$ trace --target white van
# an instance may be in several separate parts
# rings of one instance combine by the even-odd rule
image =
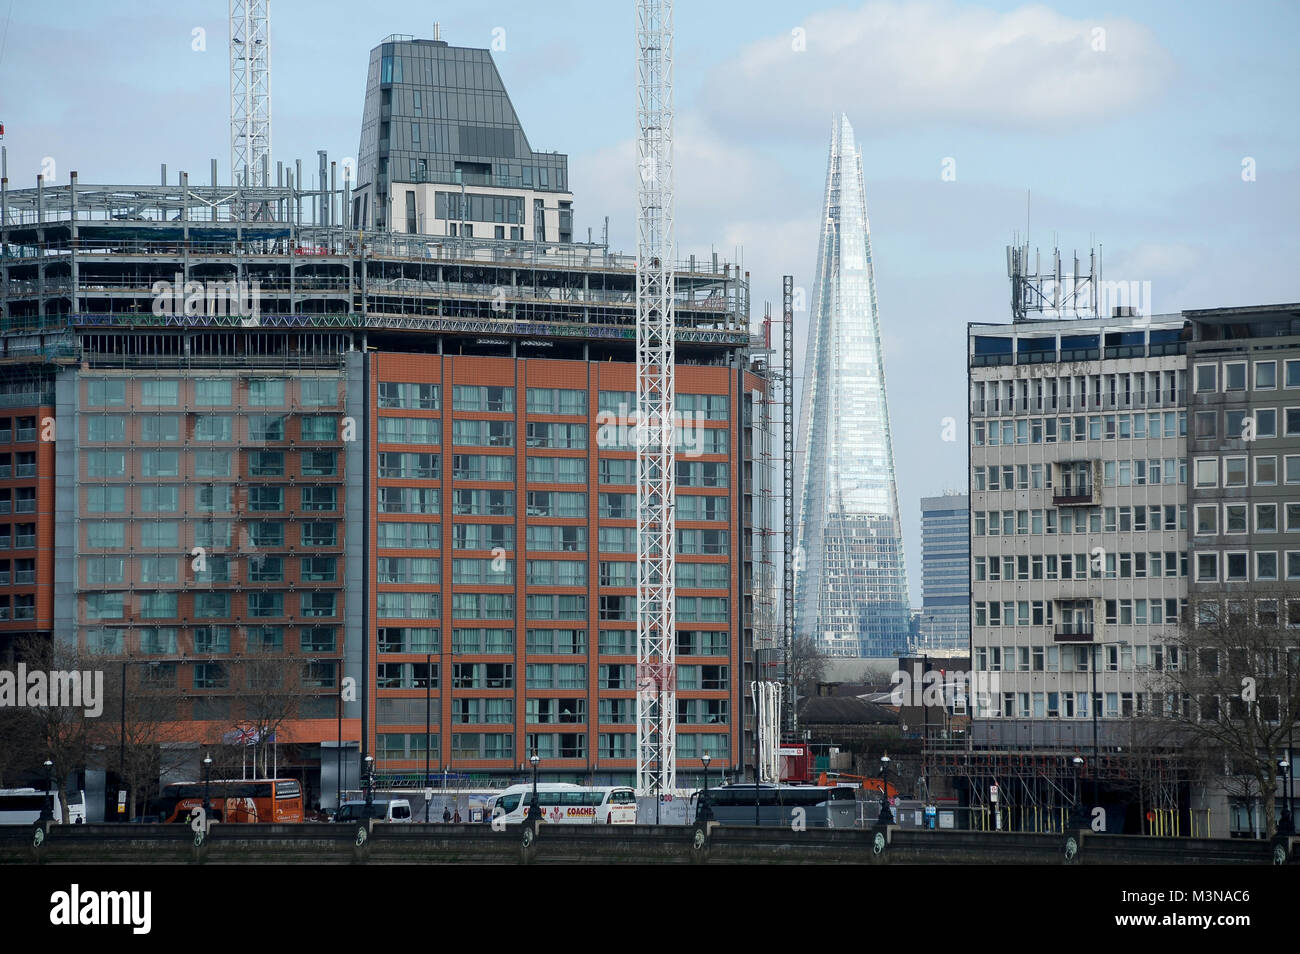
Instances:
[[[409,801],[405,799],[375,799],[372,804],[371,815],[376,821],[392,823],[412,823],[412,814]],[[335,816],[334,822],[355,822],[366,818],[366,804],[364,799],[344,801]]]
[[[0,825],[26,825],[38,822],[48,799],[47,792],[34,788],[19,788],[15,789],[0,789]],[[80,790],[68,802],[69,821],[73,824],[84,824],[86,820],[85,792]],[[53,823],[62,823],[62,792],[55,792],[53,800]]]

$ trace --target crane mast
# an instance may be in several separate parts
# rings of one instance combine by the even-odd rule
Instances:
[[[675,742],[676,691],[675,642],[674,306],[672,24],[672,0],[637,0],[638,250],[636,270],[637,345],[637,794],[656,797],[675,788],[676,747]]]
[[[269,161],[271,150],[271,95],[269,15],[270,0],[229,0],[231,183],[245,188],[270,186]]]

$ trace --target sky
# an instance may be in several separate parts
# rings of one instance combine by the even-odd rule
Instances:
[[[1054,3],[938,1],[828,5],[779,0],[714,0],[679,4],[675,12],[676,234],[682,257],[715,251],[751,272],[752,318],[760,321],[767,300],[779,314],[781,275],[812,289],[832,116],[847,113],[862,150],[912,605],[921,605],[919,498],[965,487],[965,324],[1010,321],[1005,246],[1017,236],[1046,251],[1100,248],[1107,280],[1149,283],[1152,311],[1300,301],[1296,269],[1300,190],[1298,114],[1300,6],[1286,0]],[[633,2],[343,3],[330,0],[273,0],[271,14],[273,158],[315,170],[318,148],[339,160],[356,156],[369,50],[391,33],[431,37],[435,18],[451,44],[491,49],[532,148],[568,153],[578,236],[609,226],[611,246],[635,251],[635,7]],[[160,162],[206,183],[211,156],[229,176],[227,0],[47,0],[39,5],[0,0],[0,108],[11,188],[32,187],[43,163],[61,183],[73,169],[84,183],[157,182]],[[801,375],[810,293],[796,316],[796,374]],[[942,439],[950,417],[958,440]]]

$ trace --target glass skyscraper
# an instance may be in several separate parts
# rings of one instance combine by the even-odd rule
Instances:
[[[886,656],[905,651],[908,629],[908,596],[875,286],[860,153],[848,118],[841,114],[833,124],[816,282],[807,344],[797,454],[801,473],[796,560],[796,634],[813,639],[822,651],[835,656]]]

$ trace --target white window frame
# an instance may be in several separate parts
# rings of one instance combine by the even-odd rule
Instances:
[[[1232,455],[1222,457],[1222,485],[1224,488],[1235,487],[1248,487],[1250,483],[1250,477],[1249,458],[1243,455]],[[1243,462],[1244,480],[1240,483],[1229,483],[1229,463],[1239,461]]]
[[[1194,371],[1194,393],[1214,393],[1218,392],[1219,370],[1217,363],[1202,363],[1195,365]],[[1201,387],[1201,375],[1200,373],[1202,368],[1209,368],[1213,370],[1214,374],[1214,379],[1213,386],[1206,388]]]
[[[1252,390],[1261,391],[1276,390],[1278,386],[1277,371],[1277,361],[1275,360],[1265,360],[1255,361],[1253,367],[1252,386]],[[1274,384],[1270,387],[1268,386],[1262,387],[1258,385],[1258,369],[1262,366],[1273,365],[1274,377]]]

